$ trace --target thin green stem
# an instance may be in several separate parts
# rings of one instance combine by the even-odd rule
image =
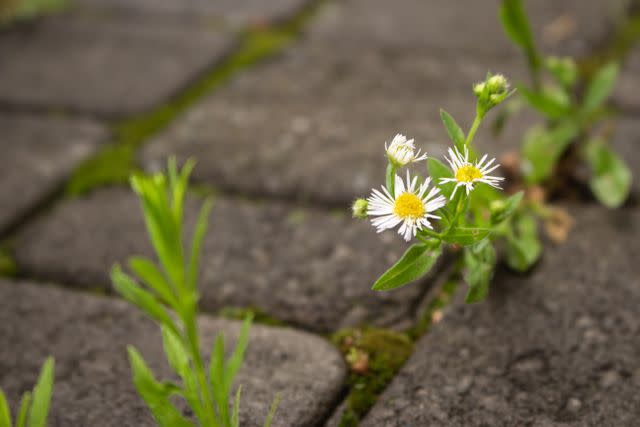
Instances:
[[[477,131],[482,120],[482,118],[481,114],[477,113],[473,123],[468,133],[467,137],[465,141],[465,146],[469,151],[470,149],[470,145]]]
[[[200,390],[201,397],[204,407],[204,412],[207,418],[204,422],[206,427],[217,427],[220,425],[216,419],[217,417],[213,403],[213,397],[208,383],[203,361],[201,356],[195,316],[190,316],[187,318],[183,319],[187,333],[187,339],[189,344],[195,372]]]
[[[387,167],[386,176],[386,186],[392,197],[395,197],[395,178],[397,167],[391,162],[389,162]]]
[[[427,229],[423,229],[419,231],[421,234],[434,238],[439,239],[443,238],[441,234],[431,230]]]

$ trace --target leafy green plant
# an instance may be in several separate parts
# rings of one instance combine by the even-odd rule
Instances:
[[[473,86],[476,97],[476,117],[466,134],[449,113],[441,110],[441,118],[452,143],[446,165],[438,159],[421,155],[412,141],[399,134],[385,147],[388,159],[386,183],[381,190],[373,189],[370,198],[357,200],[353,206],[354,217],[369,218],[379,232],[396,227],[406,241],[417,240],[398,261],[375,282],[373,290],[388,291],[405,285],[426,275],[434,266],[446,247],[461,254],[465,280],[469,287],[466,299],[469,303],[483,300],[486,296],[498,257],[495,245],[501,240],[506,253],[505,260],[512,268],[522,271],[532,267],[541,252],[535,221],[521,206],[523,193],[506,196],[500,190],[503,178],[493,174],[498,164],[487,156],[477,156],[473,141],[477,130],[488,112],[511,95],[505,76],[489,74],[484,81]],[[427,164],[429,177],[413,176],[407,171],[406,182],[396,174],[398,170],[424,160]]]
[[[157,380],[137,350],[130,346],[128,350],[134,383],[140,395],[146,403],[158,425],[165,427],[238,427],[241,387],[236,388],[235,398],[231,398],[234,379],[242,364],[249,337],[251,315],[245,318],[237,344],[231,356],[225,360],[224,338],[221,333],[216,337],[207,367],[201,354],[197,321],[199,296],[197,286],[201,246],[207,227],[212,201],[208,199],[201,208],[188,255],[184,247],[183,212],[189,177],[195,163],[189,160],[179,172],[175,159],[169,159],[168,176],[157,174],[153,176],[134,175],[131,179],[131,186],[140,199],[147,230],[160,265],[144,257],[132,257],[127,264],[139,281],[128,275],[118,265],[114,266],[111,276],[115,289],[127,300],[139,308],[160,325],[166,357],[175,374],[180,378],[181,384]],[[183,415],[174,404],[173,397],[180,397],[188,404],[196,418],[195,422]],[[265,421],[266,427],[270,425],[278,403],[277,396]]]
[[[526,134],[523,141],[521,170],[526,184],[535,185],[548,182],[562,172],[558,170],[561,159],[567,159],[570,165],[580,162],[587,165],[591,171],[589,186],[597,200],[611,208],[619,207],[627,199],[631,185],[631,173],[624,160],[613,151],[602,134],[597,133],[603,128],[601,124],[611,116],[606,104],[614,88],[619,72],[619,65],[615,62],[604,63],[589,79],[572,58],[545,57],[537,49],[522,0],[502,0],[499,15],[506,34],[523,52],[527,60],[531,76],[531,86],[518,85],[519,92],[526,103],[545,119],[544,123],[531,128]]]
[[[32,392],[27,392],[23,395],[16,419],[13,425],[9,407],[5,395],[0,388],[0,427],[46,427],[53,387],[54,377],[54,361],[52,357],[48,357],[42,368],[37,382]]]

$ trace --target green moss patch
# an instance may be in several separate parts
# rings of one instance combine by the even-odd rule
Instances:
[[[233,307],[223,307],[217,314],[223,317],[234,320],[244,320],[248,315],[252,315],[253,319],[253,323],[266,325],[269,326],[286,326],[286,323],[269,315],[258,308],[254,307],[247,308]]]
[[[18,273],[17,265],[9,249],[4,246],[0,246],[0,277],[16,277]]]
[[[349,391],[346,401],[346,408],[340,423],[340,427],[347,427],[356,426],[361,419],[375,403],[379,395],[386,387],[411,354],[413,349],[413,343],[407,334],[376,328],[363,328],[359,329],[348,329],[340,331],[334,334],[331,339],[344,355],[350,370],[348,381]]]

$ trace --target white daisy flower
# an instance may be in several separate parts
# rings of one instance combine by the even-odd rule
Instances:
[[[452,200],[459,186],[465,186],[467,195],[473,190],[475,183],[480,182],[485,183],[501,190],[500,183],[505,178],[488,175],[500,166],[497,164],[493,165],[495,158],[493,158],[487,162],[487,157],[486,153],[479,161],[474,164],[469,161],[469,153],[466,147],[463,155],[459,152],[457,148],[453,149],[449,148],[449,158],[445,157],[454,172],[454,178],[441,178],[439,183],[455,182],[456,185],[451,195]]]
[[[372,223],[377,229],[378,233],[402,224],[397,231],[407,241],[411,240],[422,227],[433,228],[428,218],[440,219],[439,217],[430,213],[439,209],[447,203],[445,197],[439,194],[439,188],[433,187],[428,191],[431,179],[427,178],[417,189],[417,177],[412,178],[407,170],[406,184],[397,174],[395,178],[395,199],[383,185],[382,191],[374,189],[372,194],[368,199],[368,215],[377,217],[372,219]]]
[[[403,134],[396,134],[392,141],[388,146],[385,142],[385,149],[388,157],[397,167],[402,167],[410,163],[421,161],[427,159],[427,154],[420,155],[420,148],[416,153],[413,139],[408,140]]]

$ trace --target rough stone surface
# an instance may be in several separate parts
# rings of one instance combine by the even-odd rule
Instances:
[[[152,20],[134,16],[115,18],[109,14],[85,16],[79,13],[70,13],[37,21],[29,26],[20,26],[0,36],[0,56],[12,59],[0,62],[0,103],[22,106],[53,109],[65,109],[107,115],[119,116],[141,112],[162,103],[210,68],[227,54],[233,44],[234,36],[230,33],[186,18],[178,23]]]
[[[8,395],[9,402],[15,408],[22,392],[32,388],[45,357],[52,355],[56,359],[54,396],[48,426],[142,427],[155,425],[142,400],[138,397],[132,384],[126,353],[126,345],[132,344],[141,352],[158,378],[168,378],[172,374],[165,361],[158,327],[124,301],[91,296],[29,283],[0,281],[0,385]],[[293,330],[253,325],[245,361],[236,383],[243,385],[242,426],[261,426],[275,393],[280,391],[282,398],[273,426],[302,427],[314,425],[325,417],[339,395],[345,375],[345,368],[340,354],[326,340]],[[215,334],[224,332],[228,346],[233,346],[239,332],[239,323],[216,318],[202,318],[200,323],[204,350],[208,356]]]
[[[636,114],[640,114],[640,93],[638,88],[640,87],[640,49],[635,49],[631,54],[623,66],[616,88],[614,95],[614,100],[622,109]]]
[[[78,6],[90,10],[107,10],[111,13],[142,14],[151,14],[158,15],[167,20],[167,15],[176,18],[197,16],[198,18],[212,22],[234,26],[244,26],[254,24],[262,24],[278,22],[291,16],[307,4],[310,0],[217,0],[213,1],[207,0],[184,0],[178,2],[171,0],[80,0]]]
[[[454,51],[459,55],[477,54],[508,55],[520,55],[504,35],[498,16],[499,0],[482,1],[472,0],[460,0],[453,2],[445,0],[403,0],[394,2],[392,8],[386,0],[354,0],[332,3],[317,25],[311,27],[311,33],[319,39],[334,43],[336,49],[375,45],[379,48],[402,49],[413,51]],[[624,11],[625,0],[617,0],[604,2],[599,0],[533,0],[524,2],[538,46],[545,53],[578,55],[588,53],[590,48],[605,37],[612,26]]]
[[[106,131],[95,122],[80,120],[71,120],[54,117],[42,117],[8,114],[0,114],[0,129],[2,129],[2,153],[0,157],[0,234],[55,191],[78,163],[87,158],[96,151],[100,142],[106,138]]]
[[[373,49],[344,54],[327,45],[305,44],[293,50],[281,61],[265,65],[240,76],[225,88],[195,107],[143,150],[142,162],[148,170],[164,166],[168,155],[176,154],[179,158],[196,157],[201,167],[194,173],[194,179],[212,184],[220,188],[247,193],[318,201],[344,206],[356,197],[367,195],[373,186],[378,187],[384,182],[385,167],[384,144],[399,131],[417,139],[416,144],[430,155],[441,157],[450,143],[439,117],[440,106],[452,113],[463,127],[468,128],[475,112],[475,98],[470,88],[472,83],[485,77],[491,61],[469,59],[462,56],[385,54]],[[493,138],[485,125],[477,140],[478,147],[495,155],[506,145],[516,146],[518,140],[508,133],[499,140]],[[520,68],[512,62],[493,62],[497,69],[510,75],[516,74]],[[295,80],[290,76],[305,76]]]
[[[547,249],[541,263],[530,277],[517,277],[504,273],[494,280],[488,301],[477,305],[464,305],[461,299],[448,309],[443,320],[420,340],[412,357],[383,395],[362,425],[366,427],[421,426],[635,426],[640,415],[640,322],[636,313],[640,299],[640,271],[636,255],[640,249],[637,236],[640,231],[640,217],[637,210],[612,211],[597,207],[577,206],[571,210],[576,220],[576,226],[565,245]]]
[[[368,322],[383,326],[405,325],[411,318],[413,304],[425,290],[425,283],[416,283],[394,292],[378,293],[369,290],[375,279],[401,255],[406,247],[400,236],[392,231],[379,236],[368,223],[355,221],[346,215],[276,203],[260,203],[218,197],[213,209],[210,228],[204,243],[201,288],[203,306],[210,311],[225,306],[257,307],[275,317],[317,331],[332,331],[341,327]],[[110,189],[97,192],[84,199],[65,202],[21,233],[17,239],[15,253],[20,270],[26,274],[84,287],[110,288],[108,274],[113,263],[125,261],[128,256],[151,253],[137,200],[130,190]],[[193,202],[187,209],[187,230],[191,229],[198,208]]]

